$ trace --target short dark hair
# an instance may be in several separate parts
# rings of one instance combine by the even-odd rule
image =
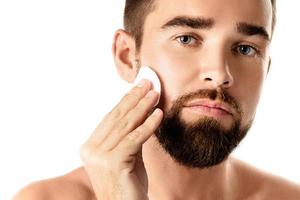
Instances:
[[[156,0],[126,0],[123,19],[124,27],[125,30],[132,35],[132,36],[135,40],[136,46],[137,51],[139,51],[142,43],[144,24],[147,15],[153,11],[155,7],[154,2]],[[272,35],[274,34],[273,33],[276,21],[276,0],[271,0],[272,6]]]

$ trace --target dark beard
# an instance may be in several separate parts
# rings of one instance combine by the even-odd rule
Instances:
[[[176,162],[183,166],[194,168],[204,168],[213,166],[218,164],[225,160],[229,155],[237,146],[247,133],[252,123],[241,129],[241,119],[242,113],[239,105],[236,100],[225,91],[207,90],[199,90],[197,92],[182,96],[175,101],[171,109],[167,112],[165,112],[164,117],[159,127],[155,132],[155,135],[159,143],[163,148],[172,158]],[[236,110],[237,115],[232,117],[234,121],[231,127],[227,130],[215,119],[212,117],[204,117],[200,119],[192,124],[188,124],[180,119],[180,113],[185,103],[194,98],[209,98],[212,100],[218,99],[232,106]]]

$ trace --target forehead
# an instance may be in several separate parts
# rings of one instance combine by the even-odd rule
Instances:
[[[165,23],[173,18],[177,16],[186,16],[199,17],[212,18],[215,22],[216,26],[220,25],[233,26],[238,22],[243,22],[256,24],[260,26],[265,27],[268,33],[271,33],[272,17],[272,7],[271,0],[155,0],[155,7],[154,11],[149,14],[146,19],[145,24],[145,30],[154,30],[158,29]]]

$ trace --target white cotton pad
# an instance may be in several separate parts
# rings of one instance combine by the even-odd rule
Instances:
[[[145,79],[150,80],[152,82],[153,88],[155,91],[159,93],[159,97],[157,103],[156,102],[155,106],[158,104],[161,92],[161,86],[160,81],[157,75],[150,67],[146,66],[141,66],[141,67],[138,74],[136,78],[135,77],[134,85],[138,84],[140,80]]]

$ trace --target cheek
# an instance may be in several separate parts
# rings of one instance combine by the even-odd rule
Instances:
[[[252,66],[252,69],[246,70],[242,72],[241,71],[237,77],[236,75],[235,82],[235,88],[236,95],[235,95],[237,99],[241,104],[242,109],[244,113],[243,116],[243,125],[244,125],[250,122],[254,117],[257,106],[258,103],[260,98],[266,73],[265,69],[261,66]]]
[[[168,109],[172,106],[171,101],[175,100],[178,96],[183,94],[183,93],[187,92],[187,85],[191,80],[193,73],[191,67],[195,61],[191,60],[191,56],[188,57],[177,52],[175,52],[176,50],[165,47],[149,47],[153,51],[146,52],[147,57],[143,57],[143,62],[148,64],[155,69],[159,76],[161,81],[162,89],[162,94],[161,98],[164,100],[163,105],[163,109]]]

